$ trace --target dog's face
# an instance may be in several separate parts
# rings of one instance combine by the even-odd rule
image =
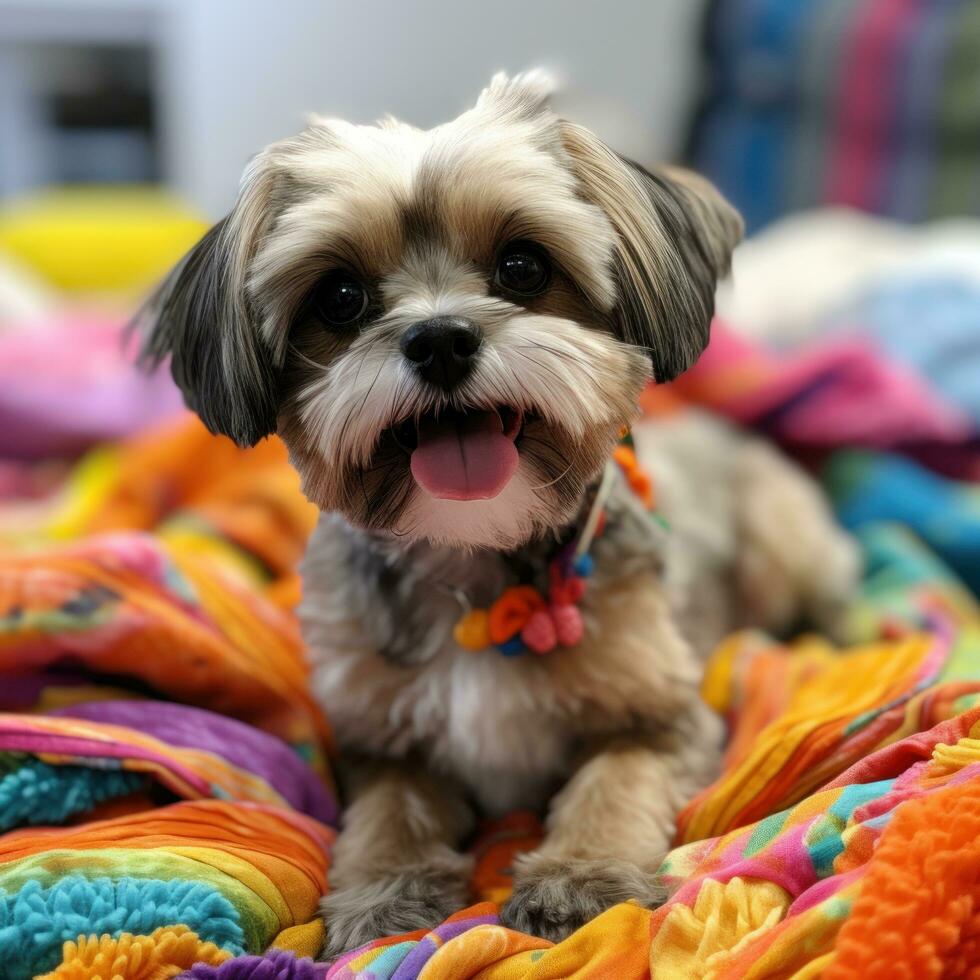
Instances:
[[[172,355],[173,372],[188,401],[209,427],[247,445],[278,430],[303,480],[304,491],[321,509],[341,511],[355,525],[457,546],[510,548],[572,517],[585,487],[600,471],[624,425],[634,418],[638,396],[648,376],[667,381],[691,365],[706,344],[717,276],[724,272],[742,227],[735,213],[708,184],[685,172],[650,174],[618,157],[587,131],[559,119],[548,109],[542,80],[534,74],[510,80],[497,76],[470,112],[427,133],[390,120],[374,128],[318,119],[298,137],[270,146],[248,167],[236,207],[181,263],[146,310],[151,356]]]

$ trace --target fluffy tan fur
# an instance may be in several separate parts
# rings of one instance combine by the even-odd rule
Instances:
[[[549,809],[547,841],[519,863],[505,922],[556,939],[615,901],[633,897],[650,904],[664,897],[655,873],[682,803],[710,779],[718,757],[719,727],[698,698],[700,657],[745,608],[762,624],[784,625],[801,612],[831,616],[854,576],[855,556],[806,478],[781,457],[717,424],[694,418],[636,431],[673,533],[665,536],[620,482],[608,503],[608,530],[595,547],[596,571],[583,607],[587,632],[578,647],[513,659],[458,648],[451,631],[465,608],[490,604],[515,578],[515,566],[545,562],[552,540],[577,518],[649,376],[666,381],[691,365],[707,342],[715,286],[742,228],[737,215],[708,183],[681,170],[645,171],[551,112],[541,76],[496,77],[472,110],[425,133],[391,119],[372,127],[316,118],[302,135],[270,146],[248,168],[235,209],[186,257],[144,312],[150,357],[172,355],[174,375],[206,424],[246,445],[278,430],[309,496],[324,512],[305,561],[302,617],[316,692],[331,717],[340,742],[348,807],[324,906],[330,955],[385,933],[435,924],[465,898],[469,862],[457,851],[477,814],[530,806]],[[518,472],[496,499],[437,500],[416,485],[399,432],[445,410],[508,412],[521,419]],[[468,375],[449,389],[425,381],[402,351],[402,340],[420,321],[462,316],[481,340]],[[520,296],[501,288],[494,271],[503,248],[528,240],[549,257],[553,274],[541,295]],[[338,330],[321,315],[316,288],[338,269],[362,283],[371,303],[357,324]]]

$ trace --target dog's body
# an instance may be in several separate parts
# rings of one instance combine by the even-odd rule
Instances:
[[[440,920],[464,903],[470,865],[455,852],[477,816],[550,805],[547,843],[520,863],[506,921],[528,931],[557,938],[614,902],[633,897],[651,903],[662,897],[653,874],[671,841],[676,813],[715,776],[721,746],[719,721],[698,698],[701,658],[728,629],[747,622],[781,631],[801,617],[833,626],[856,563],[851,543],[834,527],[820,494],[806,476],[770,448],[696,412],[635,427],[637,450],[654,476],[659,504],[670,530],[653,521],[622,481],[610,499],[608,529],[594,550],[596,573],[586,600],[587,636],[582,644],[541,657],[462,652],[451,637],[462,594],[479,603],[512,581],[512,556],[419,544],[406,548],[353,528],[337,515],[324,515],[307,551],[301,614],[314,667],[314,689],[337,728],[351,809],[336,854],[326,915],[339,939],[332,952],[386,931]]]
[[[173,373],[208,426],[247,444],[278,430],[303,480],[304,491],[324,512],[305,561],[302,618],[319,694],[340,742],[348,812],[335,852],[325,909],[331,955],[380,934],[432,925],[465,901],[469,862],[457,851],[477,814],[550,803],[547,841],[518,864],[506,921],[555,938],[618,900],[662,898],[654,875],[682,804],[710,780],[718,759],[719,727],[698,698],[700,655],[747,610],[759,625],[785,626],[801,613],[829,617],[854,577],[854,550],[835,528],[817,491],[798,470],[766,447],[697,416],[637,427],[638,452],[653,473],[662,510],[674,530],[664,533],[619,479],[606,503],[606,531],[593,545],[595,571],[581,605],[586,628],[581,641],[542,656],[461,649],[452,632],[464,609],[489,605],[504,589],[545,566],[557,540],[575,539],[590,511],[591,493],[650,373],[665,381],[691,365],[706,341],[716,279],[725,272],[741,223],[711,186],[683,171],[648,174],[550,112],[537,78],[495,79],[473,111],[427,133],[390,121],[377,129],[319,120],[304,135],[269,148],[249,169],[236,209],[185,259],[149,309],[151,354],[173,354]]]

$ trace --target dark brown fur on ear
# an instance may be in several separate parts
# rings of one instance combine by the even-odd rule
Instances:
[[[606,212],[619,238],[614,264],[619,297],[614,314],[615,328],[623,340],[649,349],[656,381],[669,381],[691,366],[707,344],[717,282],[728,270],[732,251],[742,234],[742,222],[736,212],[706,180],[685,171],[667,168],[655,174],[617,155],[586,129],[563,122],[561,139],[586,198]]]
[[[242,446],[251,446],[276,429],[279,399],[279,370],[273,354],[261,334],[260,325],[247,295],[247,267],[268,216],[269,181],[265,177],[260,156],[246,174],[239,200],[231,214],[211,228],[181,261],[136,317],[135,328],[144,335],[142,361],[154,367],[170,356],[172,373],[188,404],[212,432],[226,435]]]

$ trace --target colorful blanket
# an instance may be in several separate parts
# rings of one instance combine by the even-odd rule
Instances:
[[[972,0],[716,0],[707,6],[704,62],[709,74],[703,108],[691,137],[694,166],[717,183],[744,215],[751,231],[792,210],[830,204],[844,204],[909,221],[980,213],[975,151],[980,119],[974,109],[980,69],[980,7]]]
[[[295,567],[315,518],[275,439],[241,452],[184,415],[135,439],[97,446],[47,488],[0,504],[0,802],[0,975],[5,977],[301,980],[562,977],[893,977],[970,976],[980,965],[980,616],[975,596],[980,548],[976,491],[903,455],[905,435],[914,430],[918,449],[946,447],[962,460],[976,459],[961,417],[931,388],[903,389],[894,366],[859,356],[785,355],[780,362],[721,333],[709,356],[679,387],[649,395],[649,410],[679,410],[697,400],[821,457],[842,438],[859,448],[827,458],[828,487],[866,550],[866,578],[849,616],[853,645],[843,651],[814,636],[784,646],[754,632],[733,636],[714,654],[705,678],[705,697],[730,723],[730,741],[721,778],[687,807],[661,871],[674,896],[655,912],[628,903],[610,910],[558,945],[506,930],[496,918],[514,855],[539,840],[540,826],[532,814],[516,814],[483,829],[475,842],[474,904],[430,932],[380,939],[328,966],[311,961],[324,937],[316,902],[325,889],[337,810],[328,768],[330,729],[311,697],[293,607],[299,593]],[[36,464],[21,463],[8,487],[40,487]],[[903,432],[885,426],[893,402],[906,412]],[[873,377],[862,413],[858,377]],[[835,396],[857,408],[835,411]]]

